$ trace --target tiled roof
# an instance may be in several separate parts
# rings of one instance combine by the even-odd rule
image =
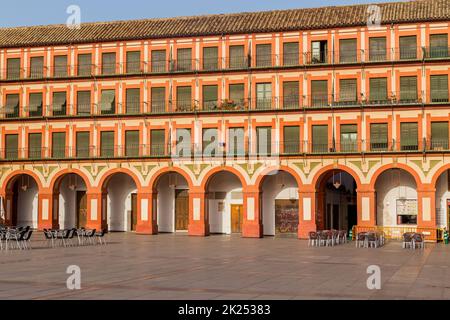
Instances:
[[[127,40],[183,37],[215,35],[271,32],[297,30],[305,30],[352,26],[364,26],[367,22],[369,4],[362,5],[340,6],[244,13],[168,18],[92,23],[82,24],[81,29],[70,29],[63,25],[56,25],[10,28],[0,28],[0,47],[20,47],[67,44],[101,42]],[[382,3],[378,4],[381,8],[382,24],[428,21],[441,21],[450,20],[450,0],[419,0],[417,1]]]

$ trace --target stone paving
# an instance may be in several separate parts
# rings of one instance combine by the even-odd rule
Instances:
[[[330,248],[308,247],[307,242],[291,238],[244,239],[237,235],[229,236],[215,235],[207,238],[191,237],[184,234],[163,234],[156,236],[142,236],[129,233],[116,233],[108,235],[108,245],[60,248],[44,248],[43,234],[37,233],[32,240],[33,250],[0,252],[0,299],[190,299],[349,299],[450,299],[450,247],[442,244],[427,244],[425,250],[406,250],[401,248],[401,243],[393,241],[378,249],[357,248],[351,243]],[[81,290],[68,290],[66,286],[68,265],[78,265],[81,269]],[[366,283],[369,276],[366,271],[369,265],[378,265],[381,269],[381,290],[368,290]]]

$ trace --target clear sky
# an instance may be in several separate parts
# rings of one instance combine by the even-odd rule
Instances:
[[[277,0],[167,0],[41,0],[18,0],[8,1],[2,0],[0,14],[0,27],[22,26],[65,23],[68,16],[66,12],[67,7],[71,5],[78,5],[81,9],[81,22],[120,20],[191,15],[238,12],[295,8],[353,4],[358,3],[389,2],[390,0]]]

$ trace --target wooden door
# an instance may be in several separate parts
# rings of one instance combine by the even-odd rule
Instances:
[[[298,210],[298,200],[275,200],[275,234],[297,234],[298,230],[299,219]]]
[[[77,228],[86,228],[87,222],[87,196],[85,191],[77,191],[77,203],[76,201],[77,207]]]
[[[243,217],[243,205],[231,205],[231,232],[234,233],[241,233],[242,231]]]
[[[131,207],[131,218],[130,216],[131,222],[131,231],[136,231],[137,219],[137,194],[135,193],[134,192],[131,196],[131,202],[132,200]]]
[[[189,216],[189,199],[188,190],[175,190],[175,231],[184,231],[188,230]]]

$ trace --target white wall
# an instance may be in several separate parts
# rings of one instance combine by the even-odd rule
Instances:
[[[298,187],[295,179],[289,174],[284,172],[280,172],[275,175],[270,175],[265,178],[262,187],[262,208],[263,230],[264,235],[275,236],[275,200],[298,200]]]
[[[107,190],[107,222],[109,231],[118,231],[123,232],[130,231],[131,227],[132,193],[137,193],[137,188],[132,178],[125,174],[116,174],[108,181]]]
[[[35,181],[31,178],[24,177],[22,181],[22,177],[19,177],[18,183],[19,187],[17,209],[17,226],[29,226],[36,229],[38,226],[38,187]],[[22,182],[27,186],[27,190],[25,191],[21,188]]]
[[[78,176],[75,180],[72,175],[70,179],[68,174],[61,182],[60,188],[59,201],[59,227],[62,229],[69,229],[77,227],[76,225],[77,221],[76,202],[76,197],[77,191],[86,191],[86,186],[82,178]],[[69,181],[76,186],[74,190],[69,189]]]
[[[415,181],[413,177],[408,173],[406,171],[400,170],[400,175],[396,171],[388,170],[379,176],[375,185],[377,202],[377,225],[382,226],[397,226],[397,220],[396,205],[397,199],[403,198],[410,199],[418,199],[417,194]]]
[[[175,232],[175,190],[179,189],[184,190],[188,189],[188,185],[184,178],[181,175],[173,173],[164,175],[159,179],[157,189],[158,193],[157,200],[157,214],[158,232]]]
[[[447,227],[447,222],[448,200],[450,200],[450,192],[448,186],[448,171],[445,171],[438,179],[436,185],[436,205],[435,203],[436,211],[436,223],[439,228]]]

